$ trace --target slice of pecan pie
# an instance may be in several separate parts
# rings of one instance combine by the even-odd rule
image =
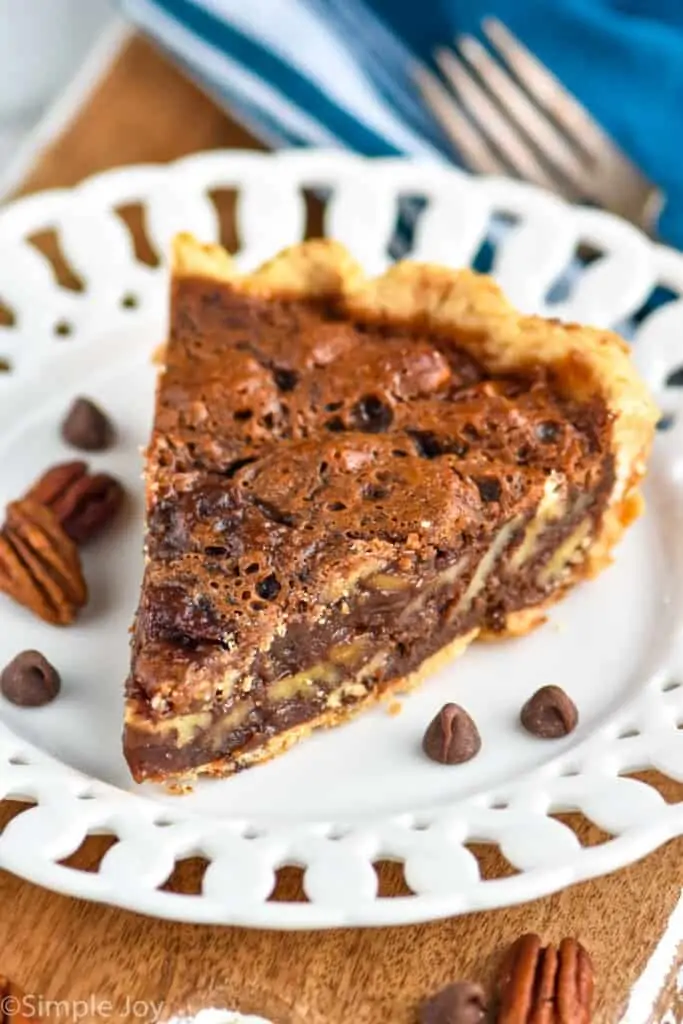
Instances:
[[[338,724],[394,688],[406,688],[479,636],[523,633],[542,619],[546,605],[609,562],[609,550],[642,507],[638,490],[658,415],[620,339],[610,332],[518,315],[489,277],[404,261],[376,280],[368,280],[342,246],[319,239],[288,249],[250,276],[240,276],[226,252],[182,236],[175,243],[171,328],[147,461],[147,560],[133,642],[132,668],[127,688],[125,753],[136,780],[227,773],[277,754],[318,726]]]

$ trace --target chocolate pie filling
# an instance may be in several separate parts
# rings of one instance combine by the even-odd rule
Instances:
[[[614,484],[614,462],[609,441],[611,415],[599,397],[580,404],[563,396],[549,369],[493,377],[453,338],[416,327],[353,321],[339,303],[251,297],[208,278],[179,277],[174,283],[172,327],[147,463],[147,563],[134,634],[125,748],[135,779],[169,777],[208,768],[221,774],[241,766],[271,738],[326,714],[338,717],[416,671],[424,661],[460,637],[504,630],[511,613],[540,606],[567,587],[598,527]]]
[[[478,637],[520,635],[542,620],[545,607],[572,585],[607,565],[610,551],[642,506],[639,490],[658,414],[620,339],[611,332],[518,314],[489,277],[404,261],[371,281],[340,244],[326,239],[294,245],[248,276],[240,276],[227,252],[180,235],[174,242],[171,329],[146,465],[146,565],[135,629],[126,703],[125,751],[135,779],[189,778],[199,773],[225,774],[279,753],[317,727],[339,724],[386,693],[414,685],[446,657],[452,658]]]

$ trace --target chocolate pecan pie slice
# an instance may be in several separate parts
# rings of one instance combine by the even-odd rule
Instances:
[[[379,279],[368,281],[341,245],[316,240],[288,249],[251,276],[239,276],[228,254],[182,235],[175,244],[171,330],[147,460],[147,562],[135,628],[126,713],[125,752],[136,780],[227,773],[277,754],[318,726],[337,725],[390,690],[409,686],[479,636],[523,633],[543,618],[545,606],[608,562],[610,549],[641,508],[639,491],[657,412],[632,366],[625,343],[609,332],[518,315],[489,278],[434,266],[400,262]]]

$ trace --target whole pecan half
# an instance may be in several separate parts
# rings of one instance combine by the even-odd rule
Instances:
[[[559,946],[542,947],[539,935],[527,934],[518,939],[510,948],[504,960],[499,980],[499,1006],[497,1020],[498,1024],[591,1024],[594,979],[592,963],[588,953],[578,941],[572,938],[564,938]]]
[[[5,523],[0,532],[0,589],[49,623],[67,625],[73,621],[78,611],[87,602],[87,588],[83,577],[78,550],[50,508],[31,498],[8,504]]]
[[[115,516],[122,502],[123,490],[120,483],[113,477],[105,473],[89,474],[87,462],[74,461],[55,465],[46,471],[24,496],[51,509],[70,538],[80,545],[86,543],[103,530]]]

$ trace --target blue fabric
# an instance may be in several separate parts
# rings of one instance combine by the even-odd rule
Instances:
[[[662,238],[683,249],[683,0],[119,0],[124,11],[139,26],[180,59],[204,86],[271,144],[337,146],[376,156],[403,152],[429,159],[453,159],[452,149],[417,96],[410,77],[410,63],[416,59],[431,65],[434,47],[450,43],[460,31],[481,35],[481,18],[494,13],[548,66],[595,116],[649,179],[661,186],[667,201],[658,226]]]

